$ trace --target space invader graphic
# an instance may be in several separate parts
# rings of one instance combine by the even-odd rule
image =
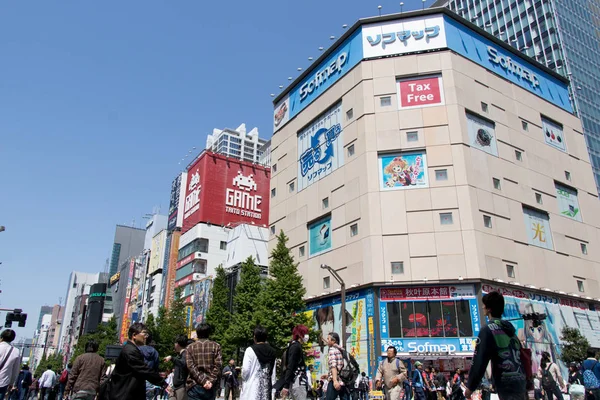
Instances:
[[[257,190],[257,186],[252,174],[248,175],[247,177],[243,175],[241,171],[238,171],[238,175],[233,179],[233,185],[238,187],[241,190],[249,191],[253,190],[255,191]]]

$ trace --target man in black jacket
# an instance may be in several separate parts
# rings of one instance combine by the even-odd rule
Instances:
[[[177,400],[186,400],[188,399],[186,387],[186,381],[189,374],[186,363],[186,349],[190,340],[184,335],[179,335],[174,346],[177,353],[176,357],[167,356],[164,361],[172,361],[174,365],[173,380],[172,386],[173,386],[170,398],[174,398]]]
[[[145,380],[159,386],[165,386],[165,381],[158,373],[150,369],[145,362],[144,357],[138,346],[145,346],[146,338],[146,328],[144,324],[139,323],[135,323],[129,328],[127,341],[124,345],[116,362],[114,370],[111,375],[109,386],[109,400],[138,400],[146,398],[146,393]]]
[[[284,398],[289,394],[293,400],[306,400],[307,396],[308,383],[304,351],[302,347],[303,343],[307,343],[309,339],[309,329],[303,325],[297,325],[292,332],[292,339],[285,353],[282,368],[283,366],[282,376],[273,388],[281,391],[281,397]]]

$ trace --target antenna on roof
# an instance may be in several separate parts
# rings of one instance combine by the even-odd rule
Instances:
[[[378,5],[377,9],[378,7],[379,16],[381,16],[381,11],[382,7],[383,6],[379,5]]]

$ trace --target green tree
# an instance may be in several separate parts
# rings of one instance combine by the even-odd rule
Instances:
[[[234,310],[230,324],[225,336],[223,355],[229,357],[237,358],[239,350],[251,345],[253,341],[253,330],[257,324],[255,316],[263,286],[260,274],[260,269],[255,263],[253,258],[250,257],[241,264],[241,270],[240,279],[236,287],[233,303],[234,305]],[[232,349],[236,354],[231,354]]]
[[[175,290],[174,298],[168,311],[165,307],[160,307],[155,325],[152,319],[151,322],[155,327],[149,327],[149,332],[153,335],[152,339],[155,343],[155,347],[161,358],[174,353],[174,344],[178,335],[186,335],[187,333],[185,306],[181,287]],[[161,369],[168,366],[161,364]]]
[[[287,246],[288,237],[281,231],[277,238],[277,244],[271,253],[270,274],[270,279],[266,281],[265,288],[260,295],[259,307],[256,314],[257,321],[268,330],[270,343],[282,352],[290,339],[292,330],[297,324],[303,324],[310,328],[310,319],[303,311],[305,307],[304,297],[306,293],[301,276],[298,272],[297,265]]]
[[[567,365],[572,362],[580,362],[586,359],[587,355],[587,351],[590,345],[586,337],[582,335],[578,328],[564,327],[561,333],[561,340],[563,343],[560,359]]]
[[[70,362],[74,362],[74,359],[85,352],[85,348],[89,340],[95,340],[99,345],[99,349],[98,354],[104,357],[107,344],[108,345],[114,345],[119,344],[117,325],[115,317],[112,317],[108,322],[99,324],[95,331],[89,333],[81,336],[78,340],[72,355]]]
[[[232,316],[228,309],[229,293],[226,280],[226,273],[223,267],[221,265],[216,268],[216,274],[213,283],[211,293],[211,303],[206,315],[206,322],[213,327],[212,339],[219,343],[224,347],[228,347],[229,344],[225,342],[226,331],[230,325]]]

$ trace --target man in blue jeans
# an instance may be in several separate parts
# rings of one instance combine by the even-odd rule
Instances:
[[[422,371],[423,370],[423,366],[421,362],[418,361],[414,363],[414,369],[412,377],[412,381],[414,392],[415,400],[424,400],[426,399],[424,387],[424,383]]]
[[[329,347],[328,358],[329,374],[328,378],[329,382],[327,386],[326,400],[335,400],[338,396],[340,400],[349,400],[349,390],[344,385],[339,375],[339,373],[342,369],[344,365],[344,360],[343,353],[345,350],[339,345],[340,341],[339,335],[332,331],[327,337],[327,343]]]
[[[595,352],[592,348],[588,348],[587,353],[587,359],[583,361],[582,366],[582,373],[585,373],[586,370],[591,370],[596,377],[596,381],[600,382],[600,364],[595,357]],[[586,394],[585,396],[586,400],[600,400],[600,387],[592,388],[586,387]],[[585,385],[585,378],[584,383]]]

